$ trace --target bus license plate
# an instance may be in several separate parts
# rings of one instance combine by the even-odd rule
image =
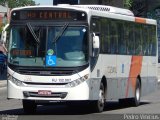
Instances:
[[[40,95],[51,95],[53,93],[51,91],[45,90],[39,90],[38,93]]]

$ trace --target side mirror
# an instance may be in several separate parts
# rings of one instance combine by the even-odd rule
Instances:
[[[98,50],[100,46],[99,37],[100,36],[96,36],[94,32],[93,34],[93,48],[96,49],[97,48]]]

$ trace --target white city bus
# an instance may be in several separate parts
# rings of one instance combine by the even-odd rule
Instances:
[[[10,28],[10,33],[8,49],[8,99],[21,99],[23,103],[24,112],[30,113],[35,112],[36,106],[40,103],[65,102],[89,102],[96,112],[103,112],[105,102],[108,100],[118,100],[121,102],[125,100],[137,107],[140,103],[140,97],[148,94],[154,91],[157,85],[157,64],[158,60],[157,53],[157,35],[156,30],[157,24],[155,20],[135,17],[131,11],[110,6],[94,5],[60,5],[56,6],[37,6],[17,8],[13,9],[11,13]]]

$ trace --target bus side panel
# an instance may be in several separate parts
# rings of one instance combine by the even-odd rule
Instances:
[[[107,89],[107,100],[113,100],[117,99],[119,95],[118,92],[118,80],[115,78],[107,78],[107,86],[108,84]]]
[[[118,94],[117,95],[118,90],[117,85],[118,84],[116,70],[116,55],[100,54],[95,67],[94,68],[91,74],[92,81],[92,85],[94,90],[92,90],[93,99],[97,98],[98,94],[99,87],[100,87],[100,83],[103,77],[105,77],[107,81],[107,89],[106,93],[107,99],[112,99],[117,98]],[[96,87],[97,85],[98,87]]]
[[[147,70],[146,67],[142,67],[141,78],[142,90],[141,88],[142,92],[141,90],[142,96],[143,96],[155,91],[157,88],[157,84],[158,80],[157,75],[157,57],[148,56],[144,56],[146,57],[143,57],[143,63],[144,65],[142,66],[146,65],[147,62]]]
[[[134,76],[130,76],[131,65],[132,57],[133,56],[121,55],[117,55],[117,71],[118,87],[118,93],[119,95],[117,99],[128,98],[133,97],[133,91],[130,79],[134,79],[133,78],[129,78],[129,77],[133,77]]]
[[[102,55],[101,70],[101,76],[105,76],[107,80],[107,91],[106,93],[107,99],[117,99],[118,95],[119,97],[118,91],[118,87],[117,72],[117,55],[102,54],[101,57]]]
[[[96,66],[93,72],[92,73],[92,77],[94,76],[99,81],[94,83],[99,84],[101,80],[102,77],[105,76],[107,80],[107,90],[106,94],[107,96],[107,100],[117,99],[130,98],[134,97],[135,85],[134,83],[136,82],[138,75],[140,75],[141,83],[142,89],[141,87],[142,96],[146,95],[154,91],[157,87],[157,70],[156,65],[157,67],[156,58],[157,57],[153,57],[149,56],[148,57],[144,56],[134,56],[116,55],[109,55],[101,54],[97,62]],[[95,91],[98,91],[98,88],[96,88],[93,94],[98,92]],[[95,94],[93,98],[97,96]],[[96,77],[98,76],[98,73],[100,77]],[[135,71],[135,73],[132,72]]]
[[[107,79],[107,90],[106,94],[107,96],[107,100],[110,100],[124,98],[130,98],[134,96],[134,94],[132,86],[132,82],[130,80],[129,82],[129,77],[130,77],[132,77],[131,79],[136,79],[136,77],[130,76],[129,76],[131,67],[132,56],[118,55],[108,55],[103,54],[102,56],[101,54],[102,59],[101,66],[102,66],[100,70],[101,72],[100,71],[102,78],[104,75]]]
[[[100,86],[101,78],[91,78],[90,81],[90,86],[91,84],[89,97],[90,99],[88,100],[98,100],[99,96],[99,92]]]
[[[142,68],[140,76],[141,84],[141,95],[146,95],[148,93],[148,89],[147,87],[148,85],[147,86],[148,82],[148,78],[150,74],[148,74],[148,61],[149,63],[148,58],[149,57],[143,56]]]
[[[101,69],[102,66],[101,65],[102,58],[101,60],[101,55],[99,55],[97,59],[98,60],[93,62],[95,62],[95,65],[92,71],[91,70],[90,79],[90,86],[91,84],[90,91],[90,100],[98,100],[99,95],[100,83],[102,79],[101,72],[102,67]]]

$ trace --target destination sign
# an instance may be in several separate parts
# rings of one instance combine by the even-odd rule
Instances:
[[[26,11],[22,10],[24,11],[20,10],[22,11],[13,11],[12,14],[12,20],[79,20],[83,21],[87,19],[87,16],[85,12],[78,11],[74,11],[60,10],[24,10]]]

